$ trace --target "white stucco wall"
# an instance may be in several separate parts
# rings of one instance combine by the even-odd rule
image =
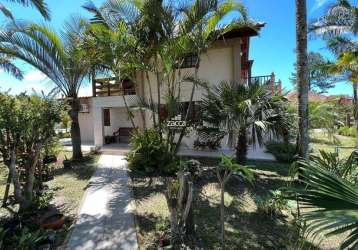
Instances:
[[[200,64],[198,74],[199,79],[207,81],[211,85],[215,85],[223,81],[233,81],[235,76],[234,77],[234,72],[240,71],[240,69],[234,69],[234,59],[233,55],[234,49],[231,47],[219,47],[210,49],[205,53],[200,56]],[[181,101],[189,101],[192,88],[192,83],[182,83],[181,94]],[[157,84],[156,76],[153,74],[149,74],[150,81],[153,99],[156,101],[158,92],[156,82]],[[182,78],[186,76],[194,76],[194,68],[188,68],[186,69],[181,69],[180,71],[181,76],[177,75],[177,79]],[[194,101],[200,101],[205,90],[200,87],[196,89],[194,97]],[[149,101],[150,93],[148,81],[144,77],[144,92],[145,96]],[[161,101],[164,102],[165,95],[167,92],[166,81],[164,81],[164,85],[161,89]],[[143,81],[142,79],[139,80]]]
[[[92,98],[86,98],[85,100],[81,100],[81,103],[83,103],[87,104],[88,110],[89,112],[84,113],[80,112],[78,117],[80,126],[81,138],[82,142],[87,143],[93,143],[94,141],[94,132],[93,113],[93,105]]]
[[[110,136],[121,127],[124,128],[131,128],[132,124],[128,116],[127,112],[125,108],[110,108],[110,122],[111,126],[104,126],[104,135],[106,136]],[[141,122],[138,121],[140,117],[139,116],[138,112],[136,112],[134,121],[136,126],[141,126]]]

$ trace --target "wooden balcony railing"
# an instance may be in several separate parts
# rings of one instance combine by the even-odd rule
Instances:
[[[122,83],[118,83],[118,81],[114,78],[104,78],[100,79],[95,79],[92,83],[93,93],[93,97],[110,96],[132,95],[136,95],[136,91],[134,85],[127,81],[125,81]]]

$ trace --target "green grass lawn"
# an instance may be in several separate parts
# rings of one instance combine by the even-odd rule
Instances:
[[[311,147],[313,151],[313,153],[318,153],[320,149],[321,150],[324,150],[328,152],[335,152],[337,146],[338,147],[357,147],[358,145],[357,139],[353,137],[342,136],[340,135],[335,135],[335,136],[338,140],[338,142],[334,142],[330,140],[327,134],[323,132],[317,132],[311,131],[310,133],[311,143]],[[348,157],[351,153],[354,150],[350,148],[339,148],[339,156],[342,157]]]
[[[255,180],[253,185],[242,182],[238,177],[233,177],[227,185],[225,196],[226,214],[226,249],[293,249],[297,243],[297,232],[293,222],[293,216],[290,211],[284,211],[284,215],[276,218],[272,218],[259,212],[255,200],[255,196],[267,194],[270,190],[274,190],[288,185],[290,179],[288,176],[290,164],[262,161],[250,161],[249,164],[255,173]],[[132,172],[131,175],[136,207],[136,215],[137,229],[140,249],[156,249],[153,243],[160,234],[163,227],[167,227],[169,214],[165,198],[163,194],[165,187],[162,177],[148,177]],[[219,249],[220,213],[219,215],[220,196],[217,179],[212,167],[216,164],[216,160],[210,159],[200,159],[203,165],[203,172],[195,182],[195,198],[194,207],[196,230],[201,243],[200,249]],[[339,239],[335,238],[321,245],[324,250],[338,245]],[[314,249],[317,247],[306,241],[305,249]]]

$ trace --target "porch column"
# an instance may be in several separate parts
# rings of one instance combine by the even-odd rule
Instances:
[[[233,74],[233,78],[234,82],[241,84],[242,79],[241,78],[241,39],[236,39],[234,44],[233,47],[233,70],[234,70]]]
[[[94,107],[93,110],[94,131],[94,142],[95,146],[99,146],[99,147],[103,146],[104,135],[103,116],[103,109],[100,107]]]

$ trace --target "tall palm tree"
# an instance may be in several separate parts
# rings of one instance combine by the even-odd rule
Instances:
[[[307,43],[307,13],[306,0],[296,0],[296,37],[297,73],[296,72],[297,79],[298,101],[298,120],[299,126],[298,141],[297,143],[299,156],[306,159],[308,158],[309,138],[309,119],[308,121],[309,114],[308,103],[309,81]]]
[[[10,57],[0,52],[0,68],[4,70],[6,72],[15,77],[16,79],[21,80],[23,79],[23,73],[13,62],[13,58]],[[47,5],[44,0],[8,0],[8,2],[11,2],[20,4],[26,7],[29,6],[34,6],[41,14],[46,20],[50,20],[50,13],[48,8]],[[0,2],[0,10],[4,15],[12,20],[16,20],[12,13],[4,4]]]
[[[247,155],[249,141],[255,146],[256,143],[262,145],[264,141],[264,136],[271,133],[276,136],[282,135],[284,130],[288,128],[288,117],[285,111],[285,102],[283,96],[275,95],[265,86],[261,86],[258,84],[244,85],[232,82],[222,82],[218,85],[211,88],[202,100],[201,109],[202,117],[203,121],[225,132],[228,136],[237,135],[236,150],[236,158],[239,163],[245,164]],[[233,146],[233,138],[229,138],[229,146]]]
[[[80,103],[78,97],[79,90],[84,79],[88,75],[91,64],[84,57],[84,53],[81,46],[83,43],[82,39],[83,34],[86,29],[86,23],[82,20],[73,18],[71,22],[66,23],[65,27],[62,33],[58,34],[46,26],[34,24],[15,25],[11,31],[0,33],[0,50],[8,55],[21,60],[35,67],[53,81],[57,88],[66,98],[70,107],[69,114],[71,118],[71,134],[73,149],[73,158],[78,159],[82,157],[80,128],[78,118],[78,113],[80,109]]]

